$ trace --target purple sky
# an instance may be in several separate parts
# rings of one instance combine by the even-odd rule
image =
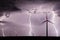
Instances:
[[[9,18],[5,19],[6,21],[9,21],[15,23],[15,25],[18,25],[18,26],[16,26],[16,30],[18,34],[18,36],[26,36],[27,35],[29,36],[30,34],[29,33],[30,32],[30,26],[31,26],[32,29],[32,31],[31,31],[35,36],[46,36],[46,23],[43,24],[41,24],[43,21],[46,20],[45,17],[46,16],[45,13],[42,12],[50,12],[50,13],[48,13],[48,19],[54,23],[54,26],[53,26],[53,24],[49,23],[49,30],[48,31],[49,36],[56,36],[56,35],[59,35],[60,36],[60,33],[59,30],[60,30],[59,28],[60,25],[59,24],[60,24],[60,21],[59,21],[60,20],[58,16],[55,16],[55,18],[54,18],[55,21],[52,21],[53,18],[53,13],[51,12],[54,6],[53,3],[46,3],[46,4],[35,4],[35,3],[26,3],[21,5],[21,6],[18,5],[18,8],[21,8],[22,10],[21,12],[19,11],[18,12],[10,12],[13,13],[13,14],[11,14]],[[31,21],[31,25],[29,26],[29,15],[28,15],[29,14],[28,11],[24,10],[24,9],[27,9],[33,13],[33,11],[31,11],[31,9],[34,9],[34,8],[39,9],[37,10],[37,14],[33,14],[31,15],[31,19],[30,20]],[[10,29],[9,28],[7,30],[10,30],[13,25],[11,26]],[[58,30],[58,34],[56,33],[56,30]],[[5,35],[9,35],[9,32],[7,31],[8,32],[8,34]],[[7,26],[8,24],[6,25]],[[25,8],[23,9],[23,8]],[[14,13],[16,13],[14,14]],[[21,26],[21,25],[23,25]],[[54,27],[55,26],[55,28]],[[57,28],[55,29],[55,28]],[[27,13],[27,14],[26,14]],[[41,24],[41,25],[40,24]],[[25,33],[24,33],[25,32]]]

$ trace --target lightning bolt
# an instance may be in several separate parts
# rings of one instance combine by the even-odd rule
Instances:
[[[53,23],[57,23],[55,22],[56,16],[56,15],[52,10],[52,15],[53,15],[52,19]],[[56,32],[56,36],[58,36],[58,31],[54,24],[53,25],[53,26]]]
[[[30,12],[29,19],[29,29],[30,27],[29,35],[32,36],[32,31],[31,20],[31,14]]]
[[[3,37],[5,36],[3,27],[2,30],[1,28]]]
[[[22,8],[27,11],[29,12],[26,14],[29,15],[29,25],[30,31],[29,32],[29,36],[33,36],[34,34],[32,31],[31,19],[31,15],[35,13],[36,13],[37,8],[36,10],[35,8],[35,11],[33,13],[27,9]],[[33,9],[32,8],[32,10],[33,10]],[[30,14],[28,14],[28,13],[29,13]]]
[[[31,13],[28,9],[24,9],[28,11],[29,12],[25,14],[30,15],[29,16],[29,30],[30,28],[29,32],[29,36],[32,36],[32,30],[31,21],[31,17],[32,13],[31,15],[32,11]],[[28,13],[29,13],[30,14],[28,14]]]

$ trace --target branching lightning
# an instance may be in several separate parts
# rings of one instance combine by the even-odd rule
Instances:
[[[29,29],[30,27],[29,35],[32,36],[32,31],[31,20],[31,14],[30,12],[29,19]]]
[[[31,15],[32,12],[29,11],[28,9],[25,9],[26,11],[28,11],[27,15],[29,15],[29,29],[31,29],[29,30],[29,36],[32,36]],[[24,9],[24,8],[23,8]],[[29,13],[29,14],[28,14]]]
[[[32,34],[32,29],[31,22],[31,18],[32,12],[29,11],[30,15],[29,13],[29,25],[30,29],[29,34],[30,36],[34,36],[34,34]],[[36,10],[33,9],[31,10],[34,10],[33,13],[34,14],[35,14],[37,9],[35,9]]]
[[[52,10],[52,15],[53,15],[52,19],[53,23],[57,23],[55,22],[56,16],[56,15]],[[56,32],[56,36],[58,36],[58,31],[54,24],[53,25],[53,26]]]

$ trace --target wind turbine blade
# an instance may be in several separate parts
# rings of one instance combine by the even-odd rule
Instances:
[[[53,25],[54,23],[48,20],[48,22],[52,23]]]
[[[46,22],[47,21],[43,21],[42,24]]]
[[[40,25],[45,23],[47,21],[43,21]]]

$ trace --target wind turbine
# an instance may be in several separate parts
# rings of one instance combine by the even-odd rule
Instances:
[[[31,10],[25,9],[26,11],[28,11],[28,13],[27,13],[29,15],[29,27],[30,27],[30,31],[29,31],[29,34],[30,36],[34,36],[34,33],[32,32],[32,26],[31,26],[31,15],[36,13],[36,9],[35,10],[33,9],[32,10],[34,10],[33,12],[30,11]],[[23,8],[24,9],[24,8]],[[29,13],[29,14],[28,13]]]
[[[48,36],[48,23],[52,23],[53,24],[49,19],[48,21],[48,17],[46,12],[46,20],[42,22],[42,24],[46,22],[46,36]]]

